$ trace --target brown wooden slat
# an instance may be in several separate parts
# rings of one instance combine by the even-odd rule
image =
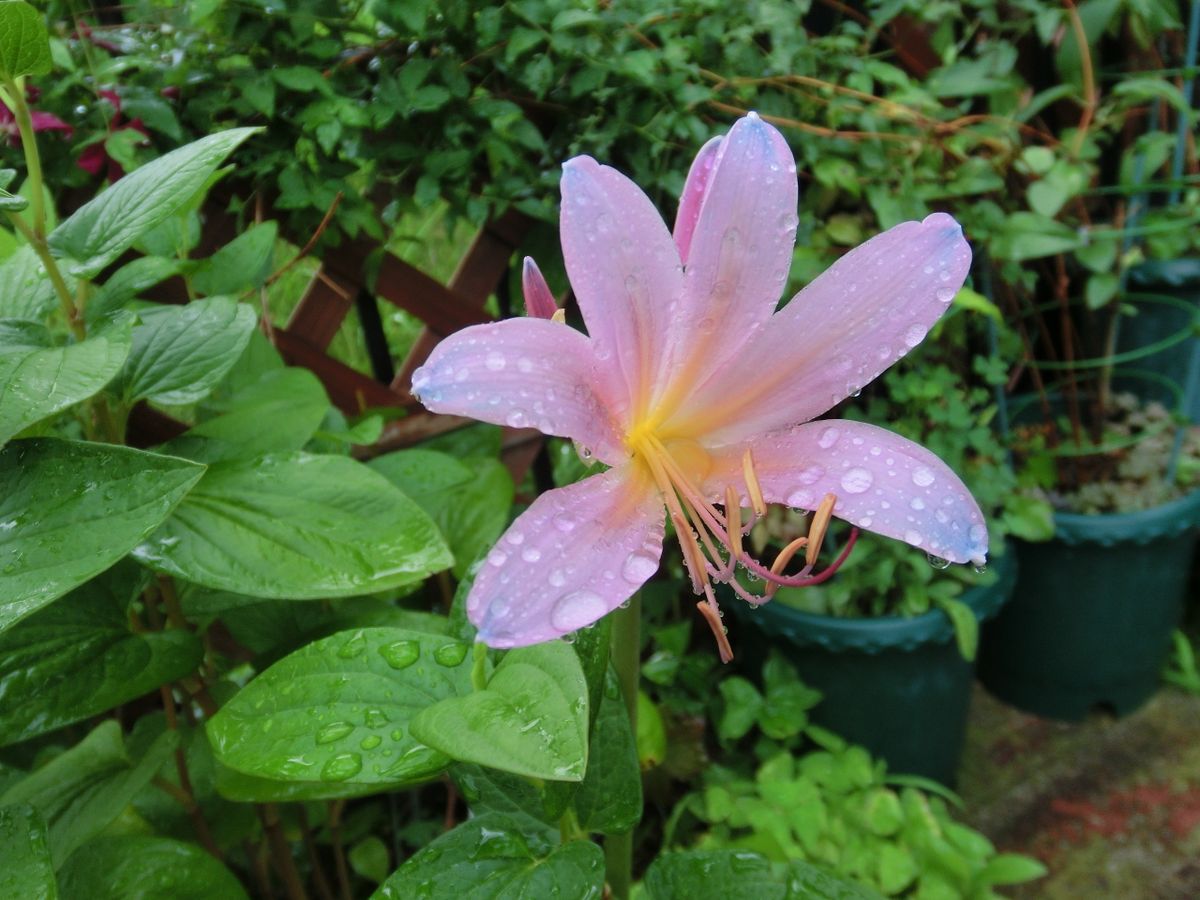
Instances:
[[[315,348],[326,349],[330,344],[352,307],[357,290],[356,286],[335,273],[327,272],[323,264],[314,274],[303,296],[289,318],[286,328],[293,336],[301,338]]]
[[[491,316],[482,311],[482,302],[476,303],[441,284],[423,272],[388,253],[381,262],[376,293],[393,304],[421,318],[426,324],[427,329],[444,336],[468,326],[491,320]]]
[[[274,344],[288,364],[303,366],[314,372],[323,383],[334,405],[348,415],[358,415],[367,408],[376,407],[388,408],[403,405],[404,399],[384,385],[330,357],[321,350],[283,329],[274,329]]]

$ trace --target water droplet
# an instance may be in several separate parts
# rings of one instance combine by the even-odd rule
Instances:
[[[976,544],[981,544],[987,539],[987,532],[985,526],[977,523],[970,526],[968,532],[968,536],[971,541]]]
[[[515,545],[519,545],[523,543],[525,539],[524,534],[519,530],[511,529],[506,535],[506,540]]]
[[[487,555],[487,560],[489,564],[495,567],[500,567],[504,565],[509,556],[503,551],[497,548],[493,548]]]
[[[631,584],[640,585],[654,575],[658,567],[658,560],[648,553],[641,551],[635,551],[627,557],[622,567],[622,577]]]
[[[595,621],[608,611],[602,597],[594,592],[586,590],[579,590],[570,593],[558,600],[551,613],[551,624],[561,632],[571,632]]]
[[[366,726],[375,729],[381,728],[390,722],[388,715],[378,708],[372,708],[365,711],[364,721]]]
[[[809,466],[798,473],[798,478],[802,485],[811,485],[816,483],[824,474],[824,469],[819,466]]]
[[[977,564],[972,567],[974,572],[979,575],[985,574],[988,570],[986,564]]]
[[[533,371],[534,365],[533,361],[526,357],[520,357],[517,362],[517,367],[521,372],[526,373]]]
[[[320,729],[316,734],[315,739],[317,744],[329,744],[343,739],[353,731],[354,727],[351,723],[343,721],[338,721],[329,724]]]
[[[420,645],[418,641],[412,640],[401,640],[381,646],[378,651],[387,664],[394,669],[399,670],[406,669],[418,660],[420,653]]]
[[[925,337],[927,332],[926,328],[918,324],[914,324],[907,329],[904,336],[904,341],[909,348],[913,348],[919,345]]]
[[[559,569],[554,569],[548,577],[548,581],[552,587],[562,587],[565,583],[566,579],[563,570]]]
[[[397,728],[390,731],[389,737],[394,741],[399,741],[403,738],[403,733],[401,729]]]
[[[485,364],[486,368],[492,371],[501,371],[506,367],[507,361],[504,355],[497,351],[490,351],[485,358]]]
[[[955,295],[955,291],[953,289],[946,287],[938,289],[935,293],[937,300],[943,303],[950,303],[953,299]]]
[[[516,428],[525,427],[527,423],[526,415],[523,410],[515,409],[508,413],[505,419],[506,424],[510,427]]]
[[[810,509],[814,508],[814,495],[810,490],[803,488],[798,488],[789,493],[786,499],[787,505],[793,508],[804,509]]]
[[[842,488],[848,493],[853,494],[863,493],[870,488],[873,482],[873,475],[866,469],[859,467],[854,467],[844,473],[841,479]]]
[[[924,501],[918,497],[914,497],[910,502],[910,508],[919,511],[924,509],[925,505]]]
[[[560,513],[554,517],[554,524],[559,531],[566,533],[573,531],[577,524],[575,519],[567,513]]]
[[[365,651],[367,644],[364,634],[360,631],[355,633],[338,651],[338,656],[344,659],[349,659],[354,658],[360,655]]]
[[[522,551],[521,556],[524,561],[533,563],[541,559],[541,551],[534,547],[527,547]]]
[[[933,483],[935,479],[933,472],[926,467],[921,466],[913,470],[911,477],[914,484],[921,487],[927,487]]]
[[[466,656],[468,651],[468,645],[460,642],[454,642],[441,646],[434,651],[434,658],[437,663],[443,666],[452,667],[457,666],[462,663]]]
[[[833,427],[828,427],[823,431],[818,440],[818,445],[823,449],[829,449],[837,442],[839,435],[838,429]]]
[[[904,533],[904,541],[914,546],[920,546],[923,542],[922,536],[914,530],[909,529]]]
[[[382,738],[377,735],[369,735],[364,737],[360,743],[360,748],[365,751],[367,751],[377,748],[382,742]]]
[[[320,774],[321,779],[327,781],[343,781],[357,774],[362,769],[362,759],[358,753],[341,753],[330,758],[323,767]]]
[[[951,565],[950,561],[944,558],[931,554],[927,554],[927,562],[934,568],[940,570],[945,570]]]

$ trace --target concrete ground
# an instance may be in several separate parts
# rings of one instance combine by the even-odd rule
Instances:
[[[1056,723],[1021,713],[997,701],[977,686],[973,700],[967,748],[959,785],[966,821],[990,837],[1000,850],[1027,853],[1044,861],[1051,873],[1040,881],[1006,891],[1009,897],[1045,900],[1197,900],[1200,896],[1200,698],[1166,687],[1141,709],[1121,720],[1099,714],[1079,724]]]

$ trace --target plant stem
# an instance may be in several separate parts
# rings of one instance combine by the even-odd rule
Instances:
[[[77,340],[82,341],[86,335],[84,324],[74,299],[43,238],[17,214],[9,213],[8,217],[10,222],[23,236],[42,262],[58,298],[68,325]]]
[[[258,814],[266,832],[273,862],[277,871],[284,883],[286,893],[289,900],[308,900],[307,894],[300,879],[290,847],[280,827],[278,808],[274,803],[258,804]]]
[[[341,830],[341,820],[345,807],[345,799],[331,802],[328,808],[327,826],[329,830],[334,854],[336,870],[338,878],[340,893],[342,900],[352,900],[349,873],[345,856]]]
[[[477,642],[474,646],[474,655],[473,666],[471,676],[472,688],[476,691],[482,691],[486,686],[487,681],[485,668],[487,655],[487,646],[481,642]]]
[[[640,593],[635,593],[626,607],[614,612],[611,636],[611,656],[629,716],[632,734],[637,735],[637,703],[640,673]],[[627,833],[608,836],[605,841],[606,879],[615,900],[628,900],[632,883],[633,839],[636,824]]]
[[[43,242],[45,237],[45,219],[43,178],[38,149],[30,111],[25,100],[23,79],[5,81],[5,87],[13,106],[13,113],[20,133],[27,169],[27,173],[31,196],[30,201],[33,217],[33,231]]]

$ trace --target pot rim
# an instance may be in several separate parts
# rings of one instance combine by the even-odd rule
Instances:
[[[1200,488],[1196,488],[1183,496],[1151,508],[1132,512],[1087,514],[1062,511],[1054,513],[1055,531],[1054,539],[1069,544],[1092,543],[1109,546],[1119,543],[1145,544],[1160,538],[1174,538],[1200,526]]]

